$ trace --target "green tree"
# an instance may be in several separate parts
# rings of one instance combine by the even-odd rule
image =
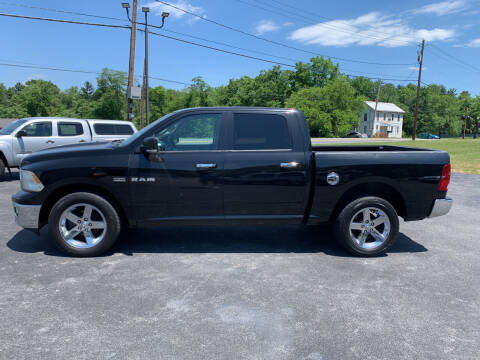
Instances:
[[[293,94],[287,102],[287,106],[297,108],[304,112],[310,129],[311,135],[323,137],[342,136],[346,134],[354,127],[358,126],[360,113],[363,106],[363,98],[356,94],[356,90],[352,87],[347,79],[340,77],[331,81],[325,86],[321,88],[316,87],[303,89]]]
[[[335,65],[330,59],[325,59],[322,57],[312,57],[309,63],[298,62],[295,67],[296,68],[295,72],[291,74],[292,90],[297,91],[304,88],[317,87],[321,87],[326,86],[328,82],[335,79],[341,75],[338,64]]]
[[[59,105],[59,98],[60,92],[59,88],[50,81],[40,80],[31,80],[25,83],[25,87],[12,98],[19,102],[29,116],[35,117],[40,116],[48,116],[54,112],[56,107]]]
[[[126,94],[127,77],[126,73],[108,69],[103,69],[102,72],[97,79],[97,88],[94,94],[95,103],[94,112],[95,117],[102,119],[120,119],[125,118],[126,100],[125,92]]]
[[[361,96],[368,100],[372,100],[372,101],[376,99],[378,88],[378,82],[374,82],[367,78],[363,77],[356,77],[351,80],[351,83],[353,87],[356,91],[357,95]]]

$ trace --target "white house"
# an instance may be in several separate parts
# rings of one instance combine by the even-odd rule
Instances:
[[[375,120],[374,117],[376,101],[365,101],[367,108],[362,111],[359,126],[357,131],[367,134],[370,137],[376,136],[380,137],[397,138],[401,138],[402,136],[403,117],[404,111],[395,104],[391,103],[378,102],[376,116]]]

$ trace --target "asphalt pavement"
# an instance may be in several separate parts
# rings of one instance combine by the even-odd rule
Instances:
[[[170,228],[133,231],[126,234],[105,257],[82,259],[65,257],[50,244],[45,228],[39,237],[14,225],[10,196],[20,188],[17,180],[0,180],[0,359],[310,359],[480,359],[480,175],[453,174],[449,195],[454,198],[454,206],[447,216],[418,222],[402,223],[399,239],[386,256],[368,259],[352,257],[337,247],[328,229],[295,226]]]

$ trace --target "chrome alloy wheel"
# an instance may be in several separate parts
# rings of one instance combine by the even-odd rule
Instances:
[[[374,249],[376,248],[386,241],[390,233],[390,221],[385,212],[375,207],[367,207],[357,212],[351,219],[349,229],[351,238],[355,244],[364,249]]]
[[[92,205],[83,203],[79,203],[71,206],[64,211],[60,217],[59,226],[60,233],[64,241],[65,241],[71,246],[77,248],[90,248],[101,242],[105,236],[107,229],[107,225],[104,214],[96,207]]]

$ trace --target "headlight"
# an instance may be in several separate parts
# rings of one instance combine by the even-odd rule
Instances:
[[[22,190],[27,191],[34,192],[38,192],[42,191],[44,187],[40,180],[38,178],[33,172],[21,169],[20,170],[20,181]]]

